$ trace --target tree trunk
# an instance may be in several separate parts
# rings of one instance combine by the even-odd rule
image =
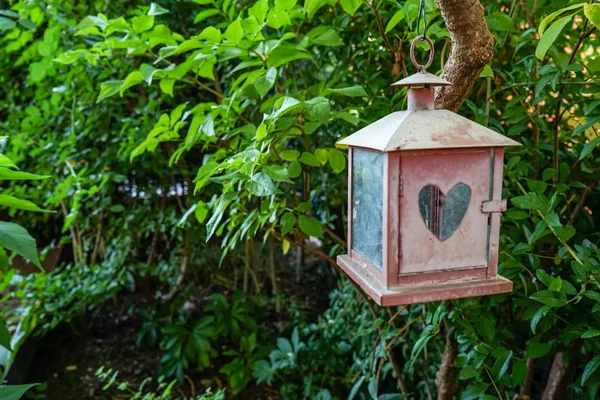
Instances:
[[[457,375],[456,367],[454,366],[454,362],[458,354],[458,344],[452,333],[447,333],[446,346],[442,358],[439,371],[436,375],[435,382],[438,392],[437,400],[452,400],[457,390],[457,385],[456,381]]]
[[[454,85],[447,87],[439,88],[436,97],[436,108],[457,111],[463,103],[485,65],[491,62],[494,52],[494,38],[488,28],[484,15],[484,10],[479,0],[438,0],[438,5],[449,32],[452,44],[450,55],[444,67],[442,76]]]
[[[555,356],[551,371],[550,371],[547,384],[542,397],[542,400],[559,400],[567,398],[566,396],[566,392],[568,384],[568,377],[571,366],[572,356],[566,363],[563,359],[564,352],[558,352]]]

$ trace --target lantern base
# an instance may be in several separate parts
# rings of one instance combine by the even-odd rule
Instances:
[[[480,296],[512,292],[513,282],[499,275],[491,278],[462,279],[422,284],[414,284],[400,285],[387,289],[371,274],[358,263],[346,255],[339,255],[336,263],[380,306],[389,306],[402,305]]]

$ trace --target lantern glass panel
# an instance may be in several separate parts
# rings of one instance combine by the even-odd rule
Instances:
[[[383,154],[376,152],[359,149],[353,149],[352,177],[353,181],[352,197],[352,248],[380,270],[382,270],[382,257],[383,250],[382,246],[383,232],[383,180],[384,176],[383,165]]]

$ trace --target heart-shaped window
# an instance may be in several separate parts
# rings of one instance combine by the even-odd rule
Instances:
[[[457,183],[447,194],[443,194],[439,187],[432,185],[428,185],[422,188],[419,194],[419,206],[422,217],[428,229],[441,240],[448,239],[459,226],[462,221],[470,203],[471,191],[469,187],[462,183]]]

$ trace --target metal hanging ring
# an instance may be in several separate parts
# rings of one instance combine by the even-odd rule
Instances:
[[[430,38],[420,35],[415,38],[411,44],[410,49],[410,57],[412,64],[416,67],[419,72],[424,72],[432,63],[434,58],[435,52],[433,43]],[[419,64],[415,59],[414,50],[416,43],[421,40],[425,40],[429,45],[429,58],[426,64],[424,65]]]

